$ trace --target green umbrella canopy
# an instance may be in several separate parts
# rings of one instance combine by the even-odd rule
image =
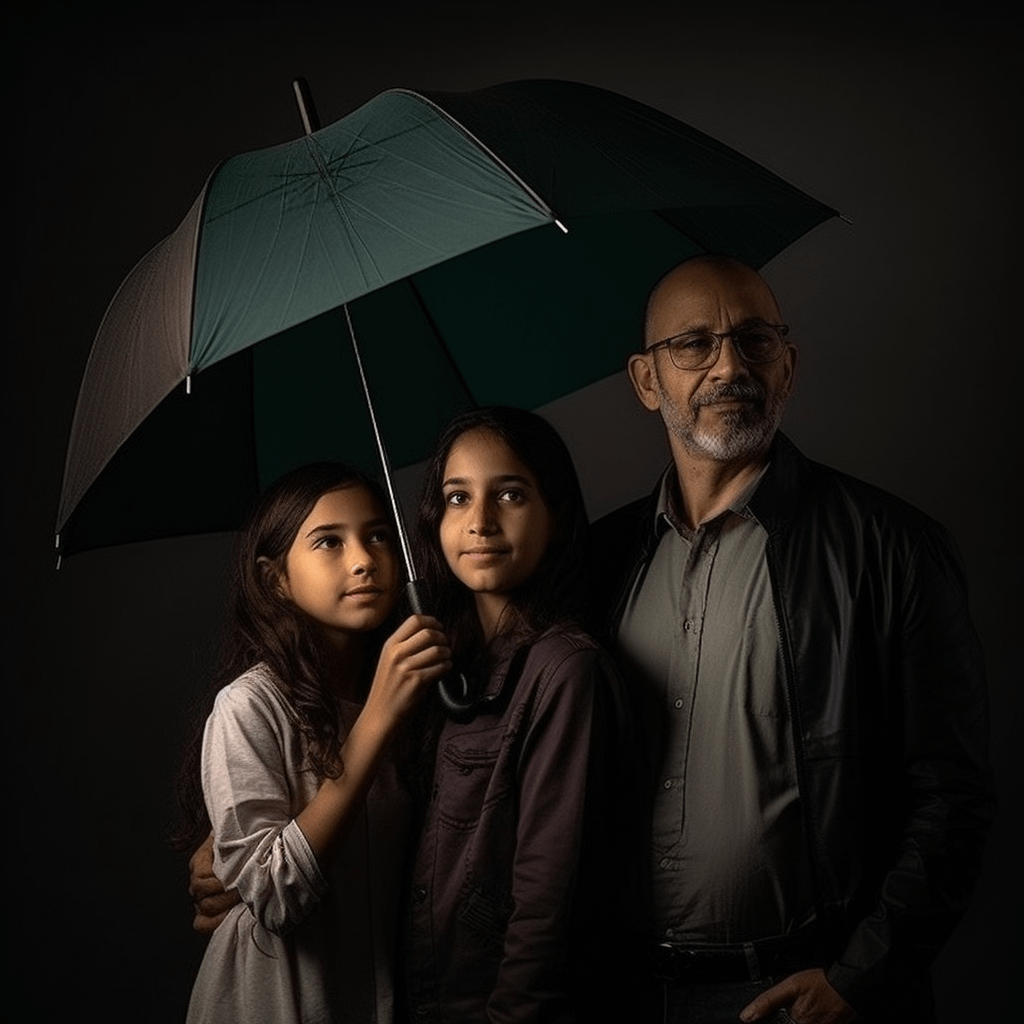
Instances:
[[[393,466],[423,459],[447,417],[472,405],[503,403],[533,408],[619,370],[638,341],[644,297],[657,277],[680,259],[702,251],[728,252],[757,267],[836,212],[721,143],[662,113],[607,90],[568,82],[527,80],[468,93],[385,92],[343,119],[291,143],[230,158],[217,169],[179,228],[139,263],[118,291],[98,332],[82,384],[68,451],[58,522],[66,551],[146,537],[234,528],[259,487],[311,457],[341,457],[372,470],[377,462],[341,307],[350,311]]]

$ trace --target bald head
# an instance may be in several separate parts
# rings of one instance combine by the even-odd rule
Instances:
[[[732,257],[714,254],[700,254],[679,264],[663,276],[650,292],[645,313],[644,346],[687,330],[713,327],[713,322],[720,318],[727,303],[740,303],[769,324],[783,321],[776,298],[764,278],[749,266]]]

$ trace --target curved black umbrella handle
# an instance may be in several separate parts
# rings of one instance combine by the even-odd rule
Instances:
[[[438,681],[438,693],[441,704],[447,714],[456,719],[465,719],[471,717],[478,709],[478,702],[471,697],[468,681],[462,673],[458,673],[454,678],[443,678]],[[412,579],[406,585],[406,593],[413,612],[419,615],[429,614],[424,610],[422,580]]]

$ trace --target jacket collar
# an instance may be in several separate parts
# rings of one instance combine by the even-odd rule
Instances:
[[[481,695],[497,701],[505,690],[514,690],[526,658],[535,644],[543,637],[554,630],[549,630],[539,636],[528,637],[518,633],[503,635],[495,638],[488,646],[477,669],[484,683]]]
[[[770,536],[785,528],[795,516],[801,496],[805,494],[810,476],[810,463],[787,436],[779,431],[774,438],[770,454],[770,464],[750,502],[750,507]]]
[[[780,431],[775,434],[768,456],[769,463],[748,501],[751,511],[770,535],[784,528],[793,517],[797,507],[796,502],[806,486],[809,477],[810,463],[789,438]],[[669,482],[675,479],[674,465],[670,464],[643,505],[641,532],[645,555],[657,541],[657,518],[667,502]]]

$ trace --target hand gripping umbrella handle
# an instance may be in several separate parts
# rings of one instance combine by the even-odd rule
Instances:
[[[400,546],[409,581],[406,586],[407,597],[414,613],[421,615],[428,614],[425,610],[423,597],[422,580],[417,577],[399,503],[395,493],[390,464],[377,421],[373,403],[347,304],[344,309],[353,351],[383,472],[385,485],[393,513]],[[483,705],[470,696],[469,683],[461,672],[454,680],[442,679],[438,681],[438,690],[441,703],[446,713],[456,720],[470,720]]]
[[[454,677],[440,679],[437,684],[440,701],[445,711],[449,716],[459,720],[470,718],[479,709],[478,702],[470,696],[468,680],[461,672]],[[406,585],[406,593],[413,612],[419,615],[428,614],[424,608],[422,579],[411,579]]]
[[[351,341],[381,462],[385,484],[392,510],[403,559],[409,579],[406,585],[407,596],[413,612],[420,615],[428,614],[424,606],[422,580],[417,577],[406,530],[404,525],[400,506],[395,493],[390,464],[377,422],[372,400],[351,321],[346,303],[345,311]],[[464,675],[460,673],[454,680],[442,679],[438,681],[439,698],[447,715],[458,720],[469,720],[482,706],[470,696],[469,685]]]

